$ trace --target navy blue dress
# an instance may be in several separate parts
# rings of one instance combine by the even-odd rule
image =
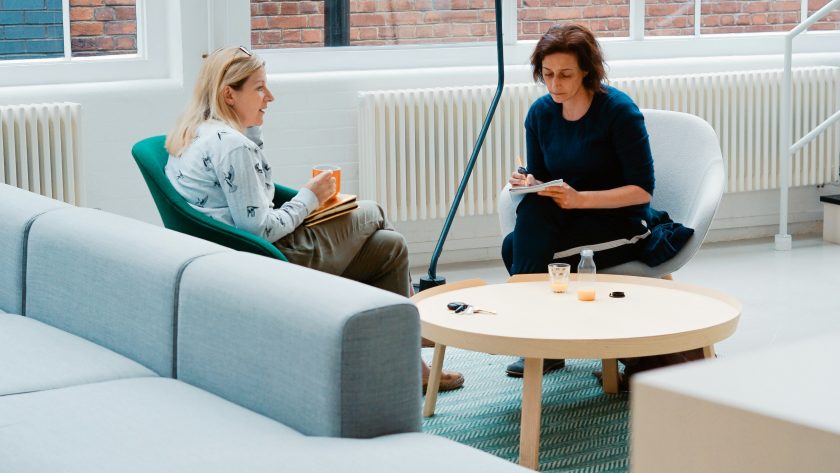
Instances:
[[[634,102],[626,94],[610,86],[604,86],[604,92],[595,94],[590,108],[582,118],[573,122],[562,118],[562,104],[555,103],[549,94],[539,98],[531,106],[525,121],[528,171],[543,182],[561,178],[577,191],[598,191],[633,185],[639,186],[652,195],[654,187],[654,172],[649,140],[643,116]],[[504,239],[502,255],[510,274],[545,273],[549,262],[569,262],[575,268],[582,248],[593,248],[597,267],[604,268],[637,259],[641,245],[650,233],[645,222],[649,204],[636,205],[614,209],[561,209],[550,198],[528,193],[518,207],[515,230]]]

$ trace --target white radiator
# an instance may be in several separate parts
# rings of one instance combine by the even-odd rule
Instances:
[[[76,205],[82,205],[83,195],[79,146],[80,105],[73,103],[49,103],[21,105],[0,106],[0,182]]]
[[[448,211],[495,90],[495,86],[376,91],[360,93],[359,124],[360,197],[378,200],[392,220],[401,221],[443,218]],[[782,74],[781,70],[616,79],[610,83],[629,94],[640,107],[687,112],[702,117],[713,126],[719,136],[727,171],[727,193],[777,188],[779,183],[779,89]],[[460,215],[482,215],[495,213],[497,193],[515,167],[516,156],[525,157],[524,119],[531,102],[546,92],[543,86],[534,84],[514,84],[506,86],[459,210]],[[794,70],[794,142],[840,108],[840,67],[815,67]],[[836,180],[840,162],[840,125],[836,125],[795,155],[792,172],[793,186],[825,184]]]

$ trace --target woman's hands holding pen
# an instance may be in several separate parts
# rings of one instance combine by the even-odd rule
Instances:
[[[543,183],[536,179],[533,175],[519,172],[519,170],[512,173],[509,183],[514,187],[523,186],[529,186]],[[525,169],[520,168],[521,171]]]
[[[536,179],[533,175],[529,174],[523,163],[521,156],[517,156],[517,161],[518,167],[516,171],[512,173],[509,183],[514,187],[537,185],[543,183]]]

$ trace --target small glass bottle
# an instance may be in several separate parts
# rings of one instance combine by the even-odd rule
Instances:
[[[596,266],[594,260],[594,252],[590,249],[586,248],[581,251],[581,256],[580,261],[577,267],[577,280],[580,282],[595,282],[596,278]]]

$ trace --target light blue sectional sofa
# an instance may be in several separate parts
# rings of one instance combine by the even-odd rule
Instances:
[[[377,472],[509,472],[525,470],[483,452],[437,437],[420,433],[419,323],[416,308],[405,298],[302,267],[236,251],[147,224],[95,210],[77,208],[0,183],[0,472],[313,472],[352,471]]]

